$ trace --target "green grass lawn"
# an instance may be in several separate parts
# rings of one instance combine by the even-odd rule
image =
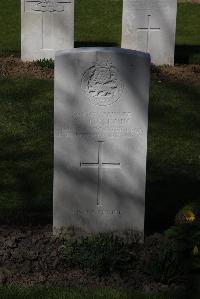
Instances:
[[[171,224],[175,214],[184,203],[200,200],[199,194],[200,172],[199,173],[200,165],[199,153],[200,139],[200,107],[199,103],[200,93],[200,86],[192,86],[179,83],[168,82],[162,83],[153,81],[151,85],[150,95],[149,118],[148,147],[147,170],[146,207],[146,228],[158,230],[159,224],[164,228]]]
[[[184,299],[180,296],[175,296],[160,294],[141,294],[136,292],[130,291],[131,292],[120,291],[109,289],[75,289],[77,290],[69,289],[59,289],[31,288],[27,289],[21,288],[14,287],[10,288],[0,288],[0,298],[5,299],[45,299],[103,299]]]
[[[27,222],[29,211],[36,220],[37,216],[47,220],[49,210],[52,210],[52,179],[53,147],[53,81],[21,79],[17,80],[6,79],[0,81],[0,105],[1,109],[0,116],[0,158],[1,162],[0,167],[0,191],[0,218],[16,217],[18,219],[24,216]],[[26,212],[23,216],[24,208]]]
[[[0,79],[0,158],[1,162],[0,167],[0,221],[4,222],[8,219],[14,222],[18,220],[27,222],[30,218],[37,223],[51,221],[52,207],[53,155],[53,80],[36,80],[25,78],[21,79]],[[200,123],[200,106],[198,100],[200,93],[200,86],[192,86],[171,82],[159,83],[154,80],[151,85],[149,119],[147,175],[146,210],[146,230],[151,231],[166,228],[171,224],[177,211],[186,203],[198,200],[200,175],[199,171],[200,161],[199,157]]]
[[[7,0],[5,1],[0,1],[0,26],[1,30],[0,47],[0,54],[7,55],[13,55],[20,56],[20,47],[21,49],[20,41],[21,35],[20,37],[21,32],[20,11],[21,13],[20,6],[20,0]]]
[[[183,3],[178,6],[177,24],[176,43],[175,58],[175,62],[188,64],[189,63],[200,63],[200,8],[200,4],[189,4]]]
[[[75,36],[76,46],[120,46],[121,34],[122,4],[122,0],[76,0],[75,19]],[[200,16],[200,5],[184,3],[178,5],[177,29],[176,44],[177,44],[175,57],[177,63],[200,63],[200,24],[199,20]],[[12,54],[20,56],[20,0],[7,0],[5,1],[0,1],[0,26],[1,30],[0,49],[0,55],[8,55]]]
[[[110,46],[120,46],[121,40],[121,30],[122,8],[122,0],[78,0],[75,6],[75,38],[76,46],[97,46],[101,45]]]

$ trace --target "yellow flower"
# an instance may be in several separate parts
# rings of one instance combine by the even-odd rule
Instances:
[[[199,250],[197,246],[196,245],[193,249],[193,255],[195,256],[199,254]]]
[[[188,222],[193,222],[196,218],[195,213],[194,215],[193,211],[189,210],[184,213],[185,217]]]

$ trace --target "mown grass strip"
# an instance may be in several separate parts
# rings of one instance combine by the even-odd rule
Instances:
[[[138,292],[130,291],[131,292],[124,291],[120,291],[107,288],[108,289],[60,289],[54,288],[56,289],[48,288],[30,288],[8,287],[2,287],[0,290],[0,298],[7,299],[28,299],[26,298],[33,299],[181,299],[182,297],[173,295],[157,294],[143,294]]]

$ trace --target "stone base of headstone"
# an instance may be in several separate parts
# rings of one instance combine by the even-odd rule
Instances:
[[[73,239],[81,239],[81,238],[93,236],[99,234],[94,232],[89,231],[85,231],[80,228],[71,226],[73,227],[58,227],[60,228],[54,227],[53,230],[53,235],[58,238],[67,240],[68,239],[72,240]],[[124,230],[122,231],[108,231],[104,232],[105,234],[108,233],[118,237],[122,239],[127,243],[133,242],[138,243],[143,243],[144,239],[144,234],[140,232],[131,230]]]

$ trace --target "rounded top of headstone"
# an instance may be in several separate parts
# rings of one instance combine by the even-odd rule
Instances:
[[[60,56],[69,54],[86,52],[99,53],[97,52],[105,53],[109,53],[124,54],[138,56],[143,57],[143,59],[151,60],[150,59],[150,54],[140,51],[133,50],[129,49],[120,48],[112,47],[81,47],[79,48],[75,48],[62,50],[60,51],[56,51],[56,56]]]

